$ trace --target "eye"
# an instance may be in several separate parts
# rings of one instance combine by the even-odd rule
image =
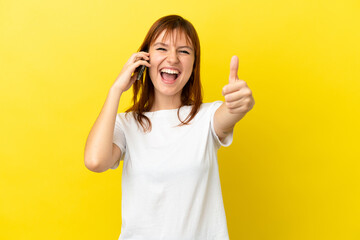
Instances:
[[[184,50],[180,51],[180,52],[188,54],[191,54],[187,51]]]
[[[159,48],[155,50],[161,50],[162,51],[167,49],[162,48]]]

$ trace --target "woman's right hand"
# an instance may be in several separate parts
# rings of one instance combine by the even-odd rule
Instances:
[[[152,67],[151,66],[147,60],[149,60],[149,53],[145,52],[141,51],[143,52],[138,52],[133,54],[125,64],[122,69],[120,73],[116,79],[113,85],[117,88],[122,92],[124,92],[128,90],[136,80],[138,73],[133,74],[137,67],[141,66],[139,65],[144,65],[148,67]]]

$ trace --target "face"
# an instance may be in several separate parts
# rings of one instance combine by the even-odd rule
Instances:
[[[182,89],[188,81],[192,73],[195,56],[195,53],[192,44],[187,44],[185,33],[181,34],[176,30],[168,34],[167,39],[162,39],[165,33],[165,29],[153,42],[150,46],[149,50],[151,67],[149,69],[149,75],[154,86],[155,90],[155,97],[160,95],[167,96],[175,96],[180,98]]]

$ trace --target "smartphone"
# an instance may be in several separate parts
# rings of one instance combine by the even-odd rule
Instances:
[[[140,69],[136,80],[140,80],[142,76],[146,66],[144,65],[142,65]]]
[[[142,77],[144,71],[146,67],[145,65],[140,66],[142,67],[137,67],[140,68],[138,75],[136,79],[136,80],[140,80]]]

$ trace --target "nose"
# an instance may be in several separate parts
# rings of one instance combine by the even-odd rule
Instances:
[[[175,50],[169,50],[168,52],[167,61],[168,63],[173,64],[178,63],[179,61],[178,54],[177,56],[177,51]]]

